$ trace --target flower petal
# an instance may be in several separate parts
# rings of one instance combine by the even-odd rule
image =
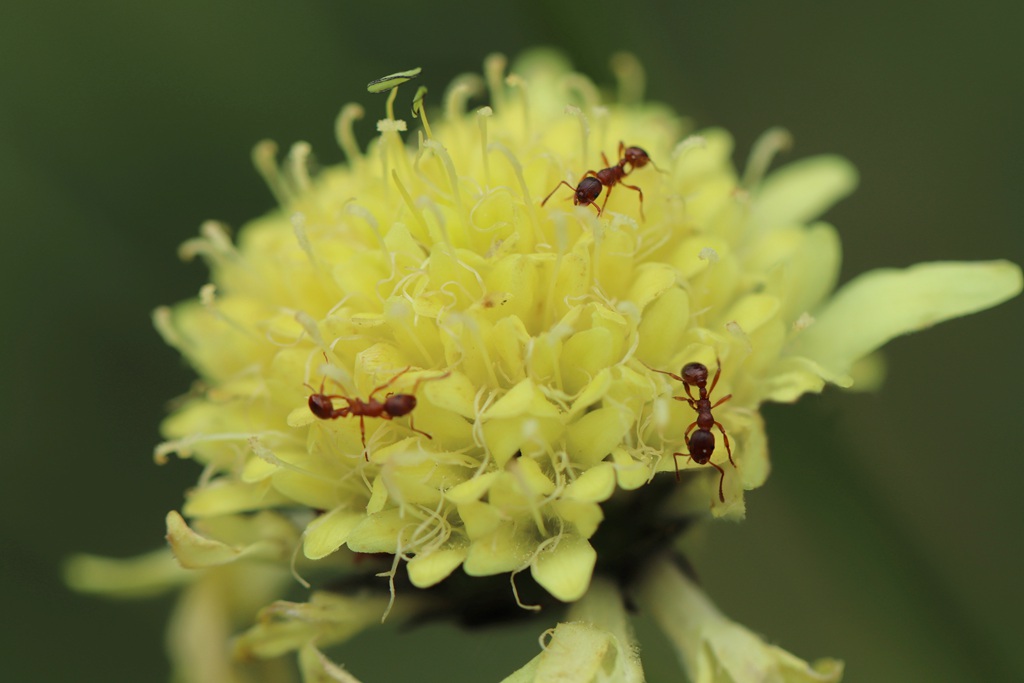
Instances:
[[[1020,294],[1022,287],[1022,275],[1019,267],[1006,260],[975,263],[941,262],[919,264],[903,270],[875,270],[858,277],[843,287],[831,301],[815,314],[817,320],[792,341],[791,352],[814,360],[830,373],[845,375],[857,361],[895,337],[926,328],[936,323],[989,308]]]
[[[299,652],[299,666],[302,677],[303,683],[361,683],[358,679],[339,665],[333,662],[328,658],[311,642],[303,646]]]
[[[552,595],[562,601],[571,602],[580,598],[586,591],[590,581],[596,561],[596,552],[587,540],[574,535],[564,534],[554,548],[540,554],[532,563],[531,572],[534,579]]]
[[[175,556],[184,568],[200,568],[220,565],[235,561],[242,554],[243,548],[234,547],[216,540],[204,537],[193,531],[177,511],[170,511],[166,516],[167,533],[166,537]]]
[[[339,549],[346,541],[350,533],[365,517],[364,513],[350,510],[346,508],[337,508],[316,518],[306,528],[303,541],[303,552],[307,558],[316,560],[327,556]]]
[[[161,594],[193,578],[194,574],[182,568],[168,549],[162,548],[140,556],[124,559],[113,559],[89,555],[76,555],[69,560],[64,570],[65,579],[70,587],[77,591],[119,597],[148,597]]]
[[[190,518],[216,516],[257,510],[289,504],[292,501],[272,488],[269,480],[253,483],[234,481],[225,478],[212,481],[207,485],[193,489],[188,492],[186,502],[183,508],[183,513]]]
[[[566,442],[567,449],[573,460],[581,463],[588,467],[594,466],[611,453],[613,449],[621,443],[624,436],[631,426],[629,421],[631,416],[617,406],[613,408],[600,408],[587,413],[568,427]]]
[[[554,630],[542,653],[525,666],[506,679],[504,683],[544,682],[548,681],[592,683],[642,683],[644,676],[634,635],[619,591],[614,582],[596,577],[586,595],[572,605],[567,616],[567,623],[560,623]]]
[[[468,551],[466,547],[454,547],[434,551],[429,553],[416,555],[406,566],[411,583],[419,588],[426,588],[434,585],[446,578],[465,560]]]
[[[844,665],[838,660],[822,659],[810,664],[775,646],[766,643],[751,631],[725,617],[699,588],[677,568],[671,559],[664,558],[653,564],[641,580],[636,598],[650,614],[674,647],[689,680],[701,683],[732,683],[754,681],[769,683],[834,683],[841,679]]]
[[[804,223],[819,216],[836,202],[850,194],[856,187],[858,180],[857,171],[850,162],[841,157],[830,155],[821,155],[790,163],[772,172],[763,182],[753,203],[751,221],[756,230],[762,230]]]
[[[615,474],[615,467],[610,463],[600,463],[585,471],[574,481],[567,486],[563,497],[567,499],[585,502],[602,502],[608,499],[614,491],[616,479]]]
[[[489,533],[473,539],[464,562],[464,571],[471,576],[485,576],[514,571],[521,567],[529,557],[529,553],[532,547],[524,543],[521,535],[508,525],[497,526]],[[484,504],[476,503],[460,507],[460,512],[467,507],[476,507]]]
[[[255,624],[235,640],[235,656],[242,658],[269,658],[299,649],[312,641],[323,647],[344,641],[380,620],[388,605],[388,599],[382,596],[363,594],[353,597],[324,592],[314,592],[307,603],[280,601],[272,603],[261,611]],[[396,610],[404,611],[414,608],[416,601],[412,595],[395,605]]]
[[[614,680],[604,675],[604,662],[615,654],[618,644],[608,632],[585,623],[559,623],[544,650],[525,666],[505,679],[501,683],[541,683],[551,681],[562,683],[597,683]]]

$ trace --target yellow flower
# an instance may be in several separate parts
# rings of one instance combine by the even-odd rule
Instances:
[[[594,85],[552,53],[528,54],[506,77],[503,57],[487,58],[484,78],[462,75],[445,92],[441,117],[414,98],[423,130],[409,135],[409,122],[395,116],[392,88],[373,143],[361,151],[352,130],[363,108],[345,106],[336,129],[348,163],[311,173],[309,145],[296,143],[279,166],[271,142],[256,146],[255,162],[280,202],[280,209],[243,227],[233,242],[224,226],[211,222],[181,248],[184,257],[204,256],[212,274],[198,299],[155,311],[157,330],[194,365],[203,383],[164,423],[158,462],[172,453],[201,462],[204,475],[168,523],[171,546],[181,563],[207,573],[262,563],[288,566],[321,588],[340,578],[392,588],[405,580],[417,589],[441,588],[453,572],[485,576],[528,574],[551,596],[569,603],[610,589],[592,580],[597,563],[637,565],[666,539],[644,545],[644,533],[662,527],[654,514],[667,497],[675,514],[741,517],[744,491],[761,486],[769,472],[767,444],[758,408],[763,401],[790,401],[830,383],[853,388],[880,381],[871,353],[895,336],[997,304],[1021,291],[1021,270],[1009,263],[935,264],[865,274],[832,296],[841,260],[837,231],[816,217],[855,188],[857,174],[847,161],[830,155],[805,159],[766,173],[776,152],[788,145],[788,133],[773,128],[759,140],[742,175],[733,168],[730,136],[717,128],[690,135],[688,123],[664,106],[641,103],[639,67],[627,57],[617,58],[621,101],[607,105]],[[318,590],[307,603],[274,602],[235,644],[236,656],[265,657],[296,649],[309,680],[348,680],[317,649],[350,636],[391,607],[379,596]],[[556,629],[551,644],[587,642],[567,649],[610,656],[626,680],[641,680],[629,634],[583,621]],[[398,610],[434,609],[441,593],[407,589],[398,595]],[[415,76],[416,69],[371,84],[379,92]],[[386,554],[385,582],[373,575],[377,554]],[[487,86],[491,105],[466,111]],[[630,504],[650,502],[639,520]],[[598,529],[617,540],[601,547]]]

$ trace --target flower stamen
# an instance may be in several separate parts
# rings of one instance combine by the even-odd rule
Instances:
[[[253,147],[251,154],[252,163],[271,193],[277,203],[282,206],[288,205],[292,198],[282,177],[276,161],[276,157],[278,150],[278,146],[273,140],[262,140]]]
[[[491,186],[491,178],[488,153],[489,149],[487,130],[487,119],[493,116],[493,109],[487,105],[477,110],[477,119],[480,138],[480,145],[481,155],[484,171],[485,184],[489,189]]]
[[[422,215],[405,186],[402,182],[396,170],[392,170],[392,177],[405,204],[422,230],[421,239],[429,239],[430,230]]]
[[[460,121],[466,112],[467,105],[470,98],[482,95],[485,88],[484,80],[478,74],[468,73],[455,77],[449,85],[444,95],[446,121],[450,123]]]
[[[785,129],[780,127],[773,127],[761,134],[752,147],[740,187],[749,191],[758,186],[766,174],[771,162],[778,153],[789,150],[793,143],[792,135]]]
[[[610,66],[618,84],[618,102],[626,106],[637,106],[643,101],[646,83],[646,75],[642,64],[632,52],[620,51],[614,54],[610,60]]]
[[[566,105],[564,112],[576,118],[579,124],[581,137],[581,154],[579,164],[580,168],[587,168],[589,156],[588,149],[588,143],[590,132],[589,122],[586,116],[580,108],[572,105]]]
[[[359,148],[354,132],[354,122],[363,118],[366,110],[360,105],[355,103],[349,103],[344,105],[336,119],[335,130],[336,141],[351,166],[358,167],[363,163],[363,155]]]
[[[308,142],[300,141],[293,144],[286,157],[287,171],[284,175],[284,179],[289,182],[289,191],[294,196],[302,195],[309,191],[311,184],[309,165],[312,153],[312,148]]]
[[[505,114],[506,98],[504,76],[508,61],[505,55],[498,53],[492,53],[484,59],[484,75],[491,98],[491,105],[493,109],[501,114]]]
[[[532,245],[523,244],[522,248],[527,249],[531,246],[536,246],[545,243],[545,238],[540,228],[535,206],[531,198],[524,174],[522,165],[514,153],[505,145],[498,141],[488,144],[488,151],[496,150],[502,153],[506,158],[513,170],[519,183],[526,212],[531,224],[532,232]],[[527,237],[521,231],[520,236]]]
[[[433,140],[426,140],[423,145],[436,154],[441,161],[447,174],[453,199],[459,214],[464,224],[468,229],[469,225],[465,209],[463,205],[459,185],[459,178],[452,160],[444,146],[438,142]]]
[[[428,139],[432,139],[432,136],[427,116],[426,110],[423,103],[424,98],[428,89],[424,86],[420,86],[415,94],[412,107],[412,114],[413,118],[422,117],[424,129]]]

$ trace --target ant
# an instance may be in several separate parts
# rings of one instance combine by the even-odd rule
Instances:
[[[689,425],[684,435],[689,453],[673,453],[676,466],[676,480],[680,479],[677,456],[684,455],[698,464],[709,464],[720,472],[719,497],[721,502],[725,502],[723,491],[724,473],[722,467],[710,460],[715,448],[715,438],[710,428],[716,425],[723,437],[730,463],[735,467],[727,434],[721,423],[716,421],[712,414],[712,410],[733,397],[730,393],[712,405],[710,395],[717,384],[721,373],[721,361],[716,358],[718,366],[709,390],[707,387],[708,368],[700,362],[690,362],[682,367],[681,376],[647,366],[650,370],[664,374],[683,383],[686,396],[673,396],[675,400],[686,401],[697,414],[697,419]],[[693,386],[697,387],[700,396],[695,399],[689,390]]]
[[[618,147],[619,161],[614,165],[610,165],[606,156],[602,151],[601,155],[606,168],[598,171],[588,170],[580,180],[575,188],[564,180],[541,202],[542,207],[563,184],[574,191],[573,205],[595,205],[599,217],[603,211],[613,188],[616,184],[639,192],[640,216],[644,221],[643,206],[643,194],[641,188],[623,183],[623,178],[636,169],[650,164],[661,173],[644,149],[634,146],[627,148],[621,140]],[[604,186],[609,189],[600,208],[596,207],[595,203]]]
[[[408,366],[391,378],[388,382],[373,389],[366,400],[340,395],[328,395],[324,393],[324,379],[318,392],[310,384],[304,385],[314,392],[308,399],[309,410],[319,419],[330,420],[354,415],[359,416],[364,458],[368,461],[368,453],[366,449],[365,424],[364,417],[379,417],[386,420],[408,415],[416,408],[417,400],[414,394],[420,384],[425,381],[439,380],[449,376],[450,371],[439,376],[418,379],[409,393],[396,394],[390,391],[382,401],[374,398],[375,394],[391,385],[400,377],[411,370],[413,366]],[[410,415],[409,428],[418,433],[432,439],[431,435],[414,427],[412,415]],[[333,402],[334,398],[345,401],[347,405],[335,409]]]

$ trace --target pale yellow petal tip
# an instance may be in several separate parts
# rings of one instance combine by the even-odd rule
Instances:
[[[873,392],[881,389],[888,372],[888,366],[884,352],[874,352],[857,360],[850,369],[850,383],[846,386],[836,383],[840,386],[854,392]]]
[[[788,683],[836,683],[842,679],[843,663],[833,659],[821,659],[811,664],[774,645],[770,645],[750,630],[724,616],[703,592],[667,557],[652,564],[642,579],[637,594],[638,602],[651,616],[668,638],[690,680],[711,683],[734,683],[738,681],[784,681]]]
[[[342,666],[332,661],[312,643],[308,643],[299,650],[299,668],[303,683],[360,683],[359,679],[349,672]]]
[[[463,563],[468,553],[468,549],[464,547],[437,550],[419,555],[410,560],[407,566],[409,578],[413,585],[419,588],[425,588],[435,585],[445,579]]]
[[[166,523],[167,531],[166,538],[176,558],[183,568],[194,569],[215,566],[232,562],[239,557],[241,550],[215,540],[202,536],[191,529],[178,511],[170,511],[166,516]]]
[[[918,264],[902,270],[882,269],[863,274],[844,286],[815,316],[815,321],[794,338],[792,349],[794,353],[819,363],[828,373],[847,374],[855,363],[895,337],[928,328],[937,323],[978,312],[998,305],[1020,294],[1024,281],[1020,267],[1008,261],[1000,260],[987,262],[938,262]]]
[[[577,537],[565,536],[560,538],[552,550],[541,553],[531,566],[531,574],[536,581],[556,598],[565,602],[574,602],[585,594],[590,583],[597,557],[596,552],[588,541]]]
[[[820,681],[824,683],[837,683],[842,680],[845,667],[844,661],[840,660],[828,658],[823,658],[814,661],[811,665],[811,669],[817,677],[810,680],[815,681]]]
[[[854,191],[859,181],[858,172],[851,162],[842,157],[834,155],[821,155],[789,163],[768,175],[757,194],[752,211],[752,222],[758,229],[769,229],[804,224],[820,216],[833,205]]]
[[[307,406],[303,406],[292,409],[288,414],[286,418],[286,422],[289,427],[303,427],[315,423],[316,419]]]
[[[180,567],[171,553],[165,548],[138,557],[123,559],[115,559],[83,554],[72,556],[64,566],[64,578],[69,587],[76,591],[120,598],[139,598],[160,595],[191,579],[194,575]]]
[[[303,553],[309,559],[317,560],[328,556],[338,550],[347,540],[351,532],[364,518],[365,514],[345,508],[339,508],[316,517],[306,528],[303,539]]]
[[[271,658],[300,649],[312,643],[325,647],[346,641],[379,621],[388,606],[388,598],[364,594],[353,597],[325,592],[314,592],[307,603],[277,601],[260,610],[255,624],[236,638],[233,644],[234,655],[239,659]],[[400,619],[421,608],[421,604],[412,598],[395,604]]]
[[[550,633],[542,652],[523,667],[504,679],[501,683],[541,683],[551,681],[561,681],[577,683],[601,683],[615,681],[619,683],[643,683],[643,672],[635,652],[628,643],[624,643],[612,633],[598,626],[581,622],[559,623]]]

